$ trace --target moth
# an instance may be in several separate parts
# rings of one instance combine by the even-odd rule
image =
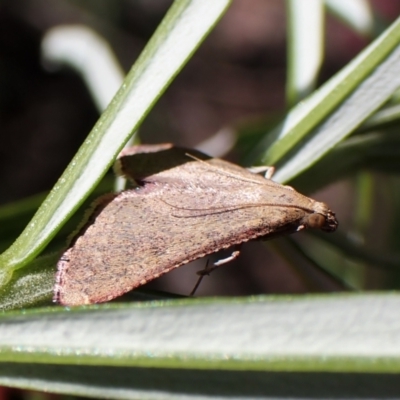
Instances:
[[[122,152],[116,164],[117,171],[135,181],[136,187],[122,192],[101,197],[94,203],[87,219],[70,238],[68,248],[58,261],[54,297],[55,301],[64,305],[81,305],[108,301],[150,281],[174,269],[211,253],[256,239],[269,239],[311,228],[332,232],[339,226],[335,215],[325,203],[318,202],[297,192],[293,188],[276,183],[258,174],[226,161],[210,157],[198,151],[176,147],[170,144],[134,146]],[[236,257],[239,252],[235,251],[230,259]]]

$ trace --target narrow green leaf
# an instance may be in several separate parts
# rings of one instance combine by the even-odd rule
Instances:
[[[276,140],[261,157],[263,164],[280,166],[274,178],[281,182],[287,181],[306,169],[350,133],[387,100],[400,86],[400,76],[398,72],[400,65],[400,18],[393,25],[341,71],[327,82],[311,96],[292,110],[284,122],[267,141]],[[261,143],[257,149],[265,148],[266,143]],[[312,134],[310,132],[324,121]]]
[[[400,104],[390,105],[378,111],[365,121],[360,127],[359,131],[364,131],[368,130],[370,131],[374,129],[379,129],[383,125],[394,123],[398,122],[400,118],[400,107]]]
[[[0,310],[2,311],[14,309],[18,309],[46,304],[50,305],[52,300],[55,277],[55,266],[59,256],[58,252],[40,257],[29,264],[29,268],[19,269],[14,272],[9,282],[0,289]]]
[[[115,54],[105,39],[89,27],[82,25],[59,25],[48,30],[45,35],[42,41],[42,55],[44,59],[52,64],[64,64],[75,69],[84,81],[98,110],[103,112],[123,82],[124,76],[124,72],[122,67],[119,63]]]
[[[400,156],[400,135],[398,131],[365,134],[353,136],[338,145],[311,167],[303,173],[292,180],[291,183],[297,188],[306,193],[311,193],[322,187],[327,185],[351,174],[361,169],[367,169],[399,174],[400,170],[400,166],[398,161]]]
[[[0,362],[10,362],[129,366],[242,370],[287,371],[400,372],[400,321],[398,314],[400,303],[400,295],[392,294],[375,294],[293,297],[289,296],[267,297],[257,297],[227,300],[176,300],[135,304],[113,304],[69,309],[57,308],[6,313],[0,317]]]
[[[281,182],[286,181],[299,174],[314,163],[352,132],[377,109],[390,98],[393,93],[400,87],[400,76],[398,73],[400,66],[400,45],[357,87],[357,88],[320,126],[309,134],[299,146],[290,151],[281,162],[277,164],[278,170],[275,178]]]
[[[309,399],[397,399],[400,392],[400,381],[397,374],[355,374],[331,373],[249,371],[241,370],[234,371],[214,369],[205,370],[191,369],[178,369],[127,367],[107,367],[10,363],[0,363],[0,385],[57,393],[61,393],[95,398],[141,400],[187,400],[191,399],[202,400],[219,400],[223,399],[246,400],[265,400],[278,399],[282,400]]]
[[[336,16],[354,30],[360,34],[367,36],[372,36],[375,28],[374,17],[369,0],[354,0],[350,1],[336,0],[324,0],[329,11]]]
[[[287,25],[288,33],[288,64],[287,85],[286,89],[288,104],[293,105],[311,93],[315,88],[323,57],[324,21],[324,9],[322,0],[310,0],[303,2],[296,0],[287,0],[288,21]]]

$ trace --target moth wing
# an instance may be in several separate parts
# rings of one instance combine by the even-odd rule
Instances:
[[[260,193],[249,193],[248,186],[242,182],[230,183],[214,181],[213,187],[201,184],[199,179],[196,184],[179,181],[175,185],[173,177],[167,175],[166,183],[162,180],[148,183],[140,189],[125,191],[111,199],[107,199],[96,211],[94,215],[59,261],[55,296],[56,300],[65,305],[87,304],[107,301],[135,288],[175,268],[211,253],[254,238],[286,230],[292,232],[306,211],[298,209],[263,205],[260,196],[269,189],[261,186]]]
[[[152,176],[156,180],[160,173],[164,172],[164,175],[168,175],[171,169],[179,170],[181,166],[194,160],[192,157],[202,160],[207,160],[212,158],[196,150],[173,146],[170,142],[165,144],[149,145],[141,145],[133,146],[123,150],[120,154],[114,166],[114,169],[118,175],[122,175],[129,179],[136,181],[140,181]]]

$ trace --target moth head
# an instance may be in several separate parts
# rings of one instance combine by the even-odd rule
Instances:
[[[305,224],[308,228],[319,229],[328,232],[332,232],[336,230],[338,225],[338,222],[335,216],[335,213],[332,212],[325,203],[316,202],[313,208],[314,212],[308,215],[306,219]]]

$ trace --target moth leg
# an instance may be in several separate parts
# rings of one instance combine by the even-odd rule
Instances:
[[[189,295],[190,297],[194,296],[194,295],[200,284],[204,276],[209,274],[209,272],[204,272],[207,271],[208,271],[209,259],[207,259],[206,266],[203,271],[202,269],[196,273],[200,276],[199,277],[194,287]]]
[[[237,258],[240,254],[240,250],[236,250],[232,252],[231,256],[228,257],[217,261],[217,262],[214,263],[212,268],[211,270],[210,268],[208,272],[212,272],[211,271],[216,269],[220,266],[230,262]]]
[[[271,166],[254,166],[256,167],[252,167],[248,168],[249,171],[256,174],[264,174],[264,177],[267,179],[271,179],[275,171],[275,167]]]
[[[189,296],[193,296],[195,293],[205,275],[210,275],[211,272],[220,267],[220,266],[230,262],[237,258],[240,254],[239,247],[235,246],[236,250],[232,252],[231,256],[228,257],[217,261],[213,265],[209,267],[209,260],[207,260],[206,267],[202,270],[198,271],[197,274],[199,277],[194,287]]]

